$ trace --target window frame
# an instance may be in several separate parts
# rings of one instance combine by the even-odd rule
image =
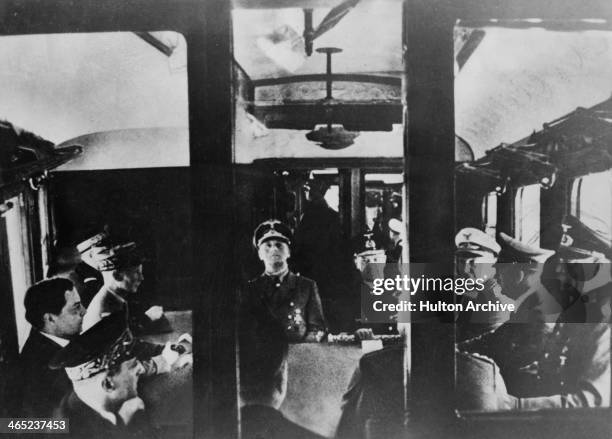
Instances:
[[[514,437],[520,431],[521,435],[537,437],[558,437],[558,432],[563,431],[568,437],[573,435],[583,437],[608,437],[612,428],[611,422],[612,408],[596,409],[563,409],[532,412],[476,413],[462,415],[454,411],[456,419],[451,424],[458,431],[460,436],[473,437]],[[489,0],[478,3],[467,1],[445,7],[437,11],[449,22],[454,23],[456,19],[482,21],[492,18],[503,19],[528,19],[534,17],[553,20],[599,18],[607,19],[609,26],[612,10],[602,2],[596,1],[573,5],[569,0],[556,3],[554,10],[546,8],[545,2],[533,3],[521,1],[501,4]],[[565,189],[564,183],[559,181],[557,190],[541,191],[541,198],[550,197],[546,192],[556,196],[559,192],[558,188]],[[449,81],[443,88],[450,91],[451,97],[454,84]],[[440,38],[448,38],[443,36],[443,31],[435,27],[433,32],[437,32]],[[566,200],[558,200],[565,210]],[[422,6],[420,1],[409,2]],[[436,54],[434,58],[440,58],[444,54]],[[514,206],[512,202],[512,217],[514,217]],[[541,200],[541,217],[544,213]],[[448,417],[442,416],[443,420],[449,421]],[[440,61],[432,64],[438,66]],[[541,220],[541,234],[543,225]],[[436,76],[437,71],[431,74]]]

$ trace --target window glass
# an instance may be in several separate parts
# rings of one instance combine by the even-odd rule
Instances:
[[[603,172],[590,174],[579,178],[574,181],[572,185],[572,190],[571,211],[577,217],[587,226],[593,230],[607,243],[612,244],[612,205],[605,200],[612,200],[612,171]]]
[[[485,232],[491,236],[495,237],[496,233],[497,225],[497,206],[498,196],[496,192],[490,192],[483,198],[483,202],[482,206],[483,216],[485,227]]]
[[[19,348],[22,348],[29,334],[30,325],[25,319],[25,310],[23,302],[27,288],[31,285],[31,275],[29,271],[30,263],[28,255],[27,240],[27,223],[23,206],[23,196],[18,196],[6,201],[13,203],[13,208],[4,214],[6,222],[8,241],[13,298],[16,319]]]
[[[516,193],[515,198],[514,222],[515,226],[515,237],[520,241],[533,246],[539,246],[540,236],[540,184],[535,184],[519,188]]]

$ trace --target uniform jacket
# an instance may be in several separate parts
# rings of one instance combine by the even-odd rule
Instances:
[[[112,313],[121,312],[128,314],[128,309],[127,301],[121,297],[117,291],[113,291],[107,286],[103,286],[92,299],[88,307],[85,315],[83,319],[83,329],[85,330],[92,326],[104,317]]]
[[[82,305],[87,308],[89,305],[92,299],[102,287],[104,283],[102,275],[96,270],[84,262],[81,262],[75,267],[74,271],[76,276],[76,280],[80,283],[82,288],[79,291]]]
[[[490,279],[484,283],[484,289],[479,292],[466,292],[461,298],[461,302],[464,308],[459,314],[457,318],[458,340],[464,341],[491,331],[498,328],[510,318],[510,311],[469,311],[465,310],[469,301],[475,304],[483,304],[498,301],[503,304],[514,304],[514,300],[504,295],[501,287],[495,279]]]
[[[62,399],[59,406],[54,413],[54,418],[63,418],[69,420],[69,431],[68,438],[83,439],[81,438],[94,439],[154,439],[159,437],[144,415],[143,416],[135,415],[129,426],[125,426],[121,421],[120,416],[117,416],[118,425],[114,425],[109,421],[101,416],[94,410],[79,399],[79,397],[72,391]]]
[[[132,310],[127,301],[120,296],[116,291],[112,291],[105,285],[94,297],[88,307],[85,315],[83,319],[83,330],[86,330],[103,318],[115,312],[121,312],[125,314],[126,321],[133,332],[137,332],[140,328],[132,317]],[[154,357],[160,355],[165,346],[142,341],[137,341],[139,352],[139,358],[142,362],[145,369],[145,375],[150,376],[156,374],[160,366]]]
[[[310,340],[318,331],[326,331],[326,324],[316,283],[312,280],[289,271],[282,281],[263,274],[249,282],[249,290],[245,299],[249,308],[254,309],[261,307],[265,309],[281,322],[285,328],[289,341],[314,341]]]
[[[607,323],[563,323],[561,318],[557,323],[507,323],[495,331],[461,344],[460,350],[481,354],[491,358],[498,364],[509,393],[518,398],[518,407],[525,409],[537,409],[579,407],[595,407],[608,406],[610,402],[610,329]]]
[[[168,332],[172,329],[168,327],[169,323],[165,317],[153,322],[145,314],[145,306],[135,299],[133,294],[119,290],[112,290],[107,286],[103,286],[93,298],[89,304],[83,323],[83,328],[87,329],[108,314],[121,311],[125,313],[130,328],[135,335],[150,333]]]
[[[72,385],[64,370],[52,370],[47,366],[52,358],[62,347],[37,331],[33,327],[20,355],[19,361],[21,377],[23,388],[23,415],[30,417],[49,417],[64,395],[72,389]]]
[[[241,409],[242,423],[242,438],[248,439],[323,439],[323,437],[292,422],[285,418],[280,411],[267,406],[257,405],[247,405]]]

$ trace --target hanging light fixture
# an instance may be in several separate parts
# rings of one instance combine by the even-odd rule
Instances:
[[[326,124],[316,125],[313,130],[306,134],[307,139],[317,143],[317,145],[325,149],[336,150],[345,148],[353,144],[355,138],[359,136],[360,132],[349,131],[345,129],[343,125],[334,124],[329,119]],[[342,49],[331,47],[316,48],[316,52],[326,54],[327,61],[326,64],[326,96],[321,102],[322,105],[330,107],[336,103],[332,95],[332,65],[331,67],[332,54],[341,53]]]

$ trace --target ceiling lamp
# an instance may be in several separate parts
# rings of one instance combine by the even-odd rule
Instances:
[[[317,125],[315,129],[306,134],[306,138],[310,141],[317,143],[317,145],[325,149],[332,150],[337,150],[345,148],[352,145],[354,143],[354,139],[359,136],[359,132],[346,131],[342,125],[336,125],[328,124],[326,125]]]
[[[306,134],[306,138],[310,141],[316,142],[317,145],[325,149],[336,150],[345,148],[353,144],[356,137],[359,136],[359,132],[345,130],[344,125],[333,124],[329,119],[325,125],[317,125],[313,130]],[[329,47],[315,49],[319,53],[325,53],[327,58],[326,67],[326,96],[321,102],[322,105],[333,106],[338,102],[333,99],[332,92],[332,73],[331,62],[332,54],[336,53],[340,53],[343,49]]]

